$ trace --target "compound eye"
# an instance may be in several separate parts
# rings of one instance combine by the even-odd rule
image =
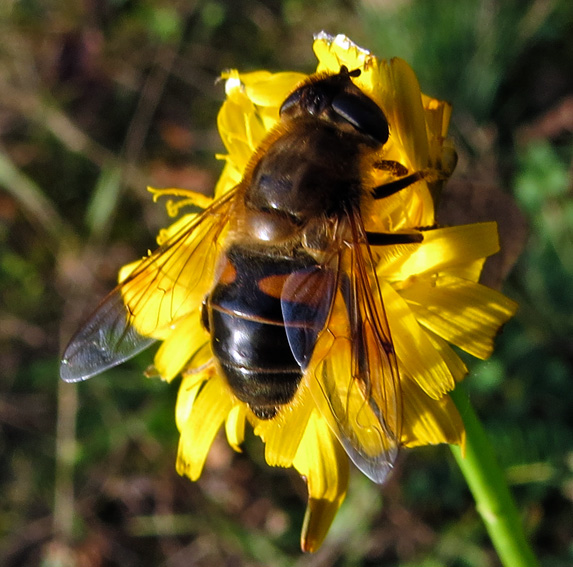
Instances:
[[[344,92],[335,97],[332,101],[332,108],[339,116],[343,118],[352,125],[359,131],[367,135],[377,142],[383,144],[388,140],[389,134],[389,130],[388,123],[384,114],[377,104],[366,96],[358,96],[352,93]]]

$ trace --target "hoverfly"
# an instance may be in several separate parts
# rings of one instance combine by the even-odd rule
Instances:
[[[363,159],[379,152],[389,138],[389,125],[381,108],[351,81],[361,72],[341,67],[339,74],[315,74],[287,97],[280,108],[280,121],[251,159],[241,183],[218,199],[147,257],[103,302],[66,348],[61,365],[61,377],[69,382],[84,380],[132,357],[155,341],[132,323],[140,309],[156,310],[158,319],[173,324],[202,305],[202,323],[209,334],[213,363],[234,396],[246,404],[259,420],[272,420],[291,403],[303,379],[309,383],[316,403],[355,464],[375,482],[382,482],[392,467],[400,444],[401,412],[401,388],[397,361],[375,271],[374,250],[379,246],[420,242],[423,233],[381,233],[365,229],[364,216],[369,203],[392,195],[422,178],[424,172],[410,172],[396,162],[384,165],[404,175],[375,189],[365,189],[361,174]],[[184,266],[175,280],[170,267]]]

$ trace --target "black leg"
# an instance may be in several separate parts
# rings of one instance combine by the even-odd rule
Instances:
[[[368,244],[374,246],[389,245],[408,244],[423,242],[423,234],[419,232],[407,233],[379,233],[366,231],[366,235]]]
[[[396,193],[418,181],[424,178],[425,176],[423,171],[419,171],[379,186],[374,188],[373,195],[376,200],[388,197]]]

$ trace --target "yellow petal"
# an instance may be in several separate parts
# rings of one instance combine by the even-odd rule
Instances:
[[[183,372],[184,374],[191,373],[195,373],[199,371],[208,364],[213,361],[213,354],[211,348],[211,343],[208,341],[201,344],[200,342],[196,345],[191,357],[185,365]]]
[[[384,267],[397,262],[402,261],[401,257],[404,256],[406,257],[412,254],[419,247],[423,245],[420,243],[407,243],[409,244],[391,245],[387,245],[372,247],[374,258],[380,272]]]
[[[121,267],[118,274],[118,283],[121,283],[128,278],[128,277],[140,264],[142,260],[137,260]]]
[[[190,225],[196,218],[198,214],[196,213],[191,213],[183,216],[178,219],[166,228],[161,228],[156,238],[157,244],[160,246],[164,244],[168,239],[174,236],[178,233],[184,231],[186,227]]]
[[[239,169],[244,169],[254,151],[265,136],[266,131],[260,121],[256,120],[256,108],[243,91],[234,91],[223,104],[218,116],[218,128],[223,142],[235,166]]]
[[[209,335],[203,327],[201,323],[201,311],[198,309],[172,325],[171,332],[163,342],[156,355],[154,360],[155,366],[162,379],[169,382],[180,372],[188,362],[208,341]]]
[[[398,359],[400,364],[428,395],[436,399],[441,397],[444,393],[454,388],[455,384],[453,375],[439,352],[430,341],[424,329],[419,325],[405,300],[385,282],[382,282],[382,293],[393,341]]]
[[[354,44],[350,39],[343,35],[331,36],[322,32],[315,37],[313,45],[314,52],[319,62],[317,68],[317,72],[331,72],[338,73],[343,64],[350,70],[364,67],[366,61],[374,59],[370,52]]]
[[[241,452],[241,446],[244,440],[247,409],[245,404],[237,403],[230,411],[225,422],[225,426],[226,436],[229,444],[236,452]]]
[[[308,76],[300,73],[290,72],[282,72],[273,74],[268,73],[266,76],[258,76],[255,78],[251,76],[242,74],[241,79],[245,85],[245,91],[250,100],[257,106],[266,107],[271,107],[275,109],[276,118],[278,121],[278,112],[283,102],[286,98],[299,84],[305,80]]]
[[[219,198],[227,192],[236,186],[241,182],[243,174],[243,169],[235,165],[230,157],[231,156],[223,156],[219,155],[217,159],[225,159],[226,161],[223,171],[215,187],[214,194],[215,198]],[[241,166],[244,167],[245,163]]]
[[[388,103],[387,106],[392,108],[392,114],[388,118],[392,130],[390,135],[395,135],[404,149],[408,160],[404,165],[411,171],[419,171],[427,167],[429,162],[429,152],[424,109],[422,105],[422,97],[417,77],[409,65],[401,59],[395,58],[388,63],[389,67],[390,81],[394,90],[388,94],[392,97],[392,104]]]
[[[293,463],[297,471],[306,478],[309,495],[309,499],[301,536],[301,546],[304,551],[316,551],[324,539],[340,505],[345,497],[348,485],[349,471],[348,459],[343,449],[332,433],[329,427],[316,410],[310,418],[304,435]]]
[[[463,422],[456,407],[448,394],[437,400],[427,396],[421,388],[412,380],[406,377],[402,382],[404,405],[404,421],[402,433],[402,443],[408,447],[444,443],[463,445],[465,441],[465,431]]]
[[[218,115],[218,129],[224,144],[236,164],[246,164],[266,132],[260,122],[256,120],[256,108],[243,90],[235,90],[225,100]]]
[[[233,398],[220,376],[214,375],[211,379],[204,383],[195,396],[189,414],[185,420],[178,422],[181,434],[179,443],[176,468],[179,474],[188,476],[192,480],[197,480],[200,476],[210,448],[216,435],[233,405]]]
[[[427,336],[447,365],[456,383],[462,380],[467,375],[468,370],[465,364],[452,348],[451,348],[447,342],[431,331],[427,330]]]
[[[213,377],[214,373],[214,367],[210,366],[199,372],[185,376],[182,381],[178,392],[175,417],[178,430],[181,431],[190,416],[196,396],[202,384]]]
[[[499,250],[499,245],[496,222],[486,222],[425,231],[423,243],[411,254],[400,256],[393,262],[377,265],[377,275],[383,279],[396,280],[406,280],[411,276],[435,272],[459,265],[465,265],[493,254]]]
[[[465,264],[448,267],[447,272],[450,275],[470,281],[475,282],[479,281],[483,267],[487,259],[485,258],[481,258]]]
[[[515,303],[500,293],[482,285],[453,276],[443,275],[434,278],[420,278],[408,288],[403,290],[401,294],[409,303],[420,323],[438,335],[476,357],[483,359],[488,358],[493,350],[493,341],[500,327],[515,314],[517,307]]]
[[[288,404],[282,407],[277,415],[271,420],[255,420],[254,433],[262,438],[265,444],[265,460],[271,466],[290,467],[297,452],[301,440],[305,432],[310,414],[314,406],[309,390],[305,385],[301,383],[293,400]]]

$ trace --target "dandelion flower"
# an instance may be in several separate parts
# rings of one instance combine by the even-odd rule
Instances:
[[[307,77],[298,73],[271,73],[264,71],[243,74],[233,70],[224,74],[227,95],[218,117],[218,128],[226,149],[224,169],[211,199],[185,189],[152,190],[156,198],[169,195],[168,210],[173,216],[186,206],[194,208],[158,235],[160,247],[177,242],[177,251],[156,271],[149,269],[136,286],[122,286],[122,298],[132,317],[132,325],[140,336],[163,341],[153,361],[156,373],[168,382],[182,374],[175,416],[180,434],[176,470],[194,480],[199,478],[215,436],[222,428],[231,447],[239,451],[248,425],[265,444],[265,459],[270,466],[294,467],[307,483],[309,500],[301,538],[303,550],[314,551],[320,546],[347,492],[350,457],[372,480],[383,482],[398,448],[443,443],[464,445],[464,425],[448,393],[468,371],[451,344],[481,359],[490,356],[498,329],[516,312],[514,302],[477,282],[485,259],[500,249],[495,222],[452,227],[435,227],[435,199],[455,166],[455,151],[447,135],[451,106],[422,94],[413,70],[402,59],[380,60],[345,37],[318,34],[313,47],[318,59],[317,73],[337,74],[344,67],[361,72],[353,74],[353,83],[382,109],[390,127],[388,141],[362,164],[365,193],[414,173],[405,187],[381,199],[372,199],[361,208],[364,230],[394,234],[420,230],[423,236],[416,242],[370,246],[379,294],[374,306],[394,345],[387,352],[397,371],[394,393],[366,393],[351,382],[348,369],[349,333],[344,301],[334,301],[328,331],[318,337],[314,353],[292,399],[270,418],[256,414],[236,396],[213,362],[213,348],[203,320],[202,301],[213,285],[217,261],[228,233],[225,217],[190,232],[186,230],[207,206],[215,217],[227,215],[224,204],[246,174],[248,166],[278,126],[280,105]],[[122,268],[119,281],[128,281],[147,262],[146,258]],[[395,409],[380,417],[378,408],[388,407],[385,395],[396,397]],[[379,430],[372,426],[382,421],[393,443],[380,439]],[[336,416],[336,403],[344,404],[349,426]],[[387,468],[378,467],[375,455],[386,454]],[[201,262],[188,262],[190,248]],[[175,303],[181,316],[175,318],[171,308]],[[321,392],[330,391],[329,403]],[[350,431],[354,441],[346,442]]]

